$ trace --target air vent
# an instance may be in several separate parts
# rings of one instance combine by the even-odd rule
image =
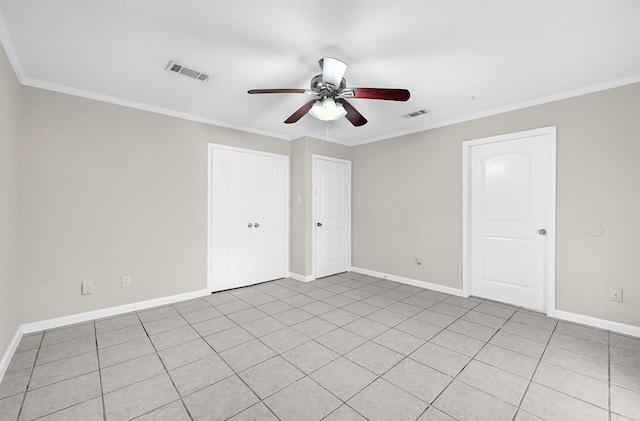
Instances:
[[[201,81],[207,82],[209,78],[209,75],[201,72],[181,65],[175,62],[171,61],[166,68],[166,70],[177,73],[182,74]]]
[[[423,109],[404,115],[404,117],[409,118],[418,117],[416,116],[424,115],[430,113],[430,111],[425,109]]]

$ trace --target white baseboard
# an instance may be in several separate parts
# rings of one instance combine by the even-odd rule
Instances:
[[[23,324],[19,326],[10,345],[6,351],[0,363],[0,382],[3,377],[23,335],[29,333],[66,326],[106,317],[116,316],[122,314],[191,299],[205,296],[210,294],[209,290],[200,290],[191,292],[154,299],[113,307],[40,321]]]
[[[12,340],[0,361],[0,382],[1,382],[5,374],[13,355],[18,346],[23,335],[23,327],[22,325],[18,327]]]
[[[296,273],[290,272],[288,276],[289,277],[295,280],[303,282],[309,282],[315,280],[315,277],[311,275],[307,276],[301,275]]]
[[[631,336],[640,337],[640,327],[578,314],[560,310],[549,310],[547,316],[563,320],[578,323]],[[462,290],[417,280],[356,267],[351,267],[351,271],[362,274],[390,280],[410,285],[429,289],[454,295],[464,297],[469,297]]]
[[[114,316],[135,311],[143,310],[149,308],[205,296],[211,293],[207,290],[199,290],[191,292],[154,299],[113,307],[82,313],[41,321],[24,324],[22,325],[23,333],[28,333],[40,331],[88,321],[101,318]]]
[[[638,337],[640,337],[640,327],[588,316],[583,315],[560,310],[550,310],[547,315],[550,317],[582,324],[623,334]]]
[[[441,292],[462,297],[468,297],[468,294],[465,294],[463,290],[427,282],[404,277],[390,274],[387,274],[371,270],[355,267],[351,267],[350,271],[366,275],[399,282],[405,284]]]

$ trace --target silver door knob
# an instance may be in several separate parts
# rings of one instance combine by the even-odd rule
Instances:
[[[544,229],[539,229],[538,232],[539,235],[543,235],[543,236],[547,234],[547,231]]]
[[[256,222],[254,225],[257,229],[259,227],[259,223]]]
[[[317,225],[318,227],[322,227],[323,224],[320,222],[318,222]]]
[[[248,228],[254,227],[253,226],[253,224],[252,223],[248,223]]]

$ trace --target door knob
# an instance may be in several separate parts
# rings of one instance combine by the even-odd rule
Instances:
[[[252,223],[248,223],[248,228],[254,227],[253,226],[253,224]]]
[[[544,229],[539,229],[538,232],[539,235],[543,235],[543,236],[547,234],[547,231]]]
[[[320,222],[318,222],[317,225],[318,227],[322,227],[323,224]]]
[[[254,225],[257,229],[259,227],[259,223],[256,222]]]

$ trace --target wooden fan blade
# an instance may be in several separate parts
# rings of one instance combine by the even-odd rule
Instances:
[[[322,77],[322,81],[326,84],[331,84],[335,89],[339,88],[346,70],[347,64],[337,59],[330,57],[324,57],[322,60],[322,68],[323,72]]]
[[[306,93],[307,90],[303,89],[253,89],[248,91],[249,94],[257,94],[276,93]]]
[[[335,101],[341,103],[347,112],[345,117],[355,126],[361,126],[367,123],[367,120],[353,106],[343,98],[339,98]]]
[[[351,98],[376,99],[383,100],[406,101],[410,98],[410,92],[405,89],[370,88],[348,88],[343,90],[342,94],[346,97]]]
[[[311,109],[313,105],[316,101],[316,99],[315,99],[308,102],[301,107],[295,112],[286,120],[285,119],[284,123],[289,124],[297,122],[300,119]]]

